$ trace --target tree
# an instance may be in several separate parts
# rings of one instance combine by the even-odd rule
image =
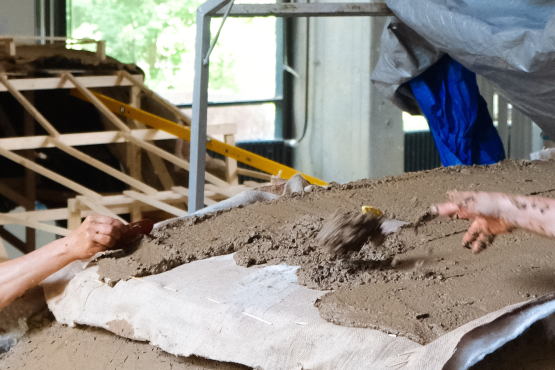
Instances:
[[[170,89],[174,87],[175,75],[185,66],[190,67],[191,58],[194,53],[196,8],[203,2],[200,0],[73,0],[72,19],[74,37],[88,37],[107,40],[107,54],[125,63],[135,63],[145,71],[147,84],[152,88]],[[233,58],[217,58],[211,66],[210,84],[217,89],[222,88],[235,89],[235,82],[230,71],[233,65]]]

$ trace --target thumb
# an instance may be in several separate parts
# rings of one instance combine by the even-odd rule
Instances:
[[[148,219],[144,219],[136,222],[131,223],[127,225],[127,230],[121,236],[117,243],[116,248],[123,248],[127,244],[133,240],[136,236],[141,234],[144,235],[148,235],[152,231],[154,224],[153,220]]]

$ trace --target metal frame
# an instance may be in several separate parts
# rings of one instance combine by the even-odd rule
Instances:
[[[204,175],[207,134],[208,83],[209,69],[209,53],[211,49],[210,24],[213,17],[256,17],[261,16],[290,17],[323,17],[346,16],[389,16],[394,15],[385,3],[290,3],[268,4],[229,4],[234,0],[209,0],[198,8],[196,19],[195,72],[192,111],[189,192],[193,195],[189,198],[188,211],[193,212],[203,208],[203,196],[205,179]],[[232,5],[225,9],[226,5]]]

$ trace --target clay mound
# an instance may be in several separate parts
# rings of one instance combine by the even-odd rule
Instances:
[[[127,255],[120,258],[111,257],[99,260],[99,274],[114,283],[121,279],[158,273],[191,261],[234,252],[237,263],[243,266],[285,263],[301,267],[297,272],[300,283],[314,289],[335,290],[319,302],[320,314],[327,320],[340,325],[377,328],[392,334],[406,336],[420,343],[427,343],[459,326],[504,307],[555,291],[552,277],[555,260],[553,241],[522,233],[501,236],[488,251],[476,256],[460,246],[462,237],[469,225],[468,221],[423,217],[431,204],[445,201],[447,190],[493,191],[550,197],[555,197],[555,162],[526,162],[509,160],[492,166],[454,167],[374,180],[363,180],[343,185],[332,184],[326,189],[315,189],[309,193],[281,197],[277,200],[259,203],[173,223],[140,240]],[[402,227],[379,247],[367,242],[359,252],[352,252],[341,258],[325,253],[316,239],[324,220],[335,212],[358,212],[364,204],[383,210],[385,217],[418,225],[418,229]]]

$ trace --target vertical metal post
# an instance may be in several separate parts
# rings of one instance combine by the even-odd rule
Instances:
[[[283,91],[284,69],[283,61],[284,57],[284,43],[285,39],[284,26],[284,18],[276,18],[276,25],[275,29],[276,37],[276,74],[275,81],[276,85],[274,98],[281,98],[282,100],[275,103],[275,122],[274,137],[281,140],[284,136],[283,119],[283,99],[284,95]]]
[[[189,183],[189,195],[188,212],[192,213],[204,207],[205,160],[206,156],[207,124],[208,91],[209,63],[203,64],[204,58],[207,54],[210,47],[210,25],[211,17],[204,14],[200,8],[197,12],[196,22],[195,65],[194,88],[192,109],[191,132],[190,160]]]

